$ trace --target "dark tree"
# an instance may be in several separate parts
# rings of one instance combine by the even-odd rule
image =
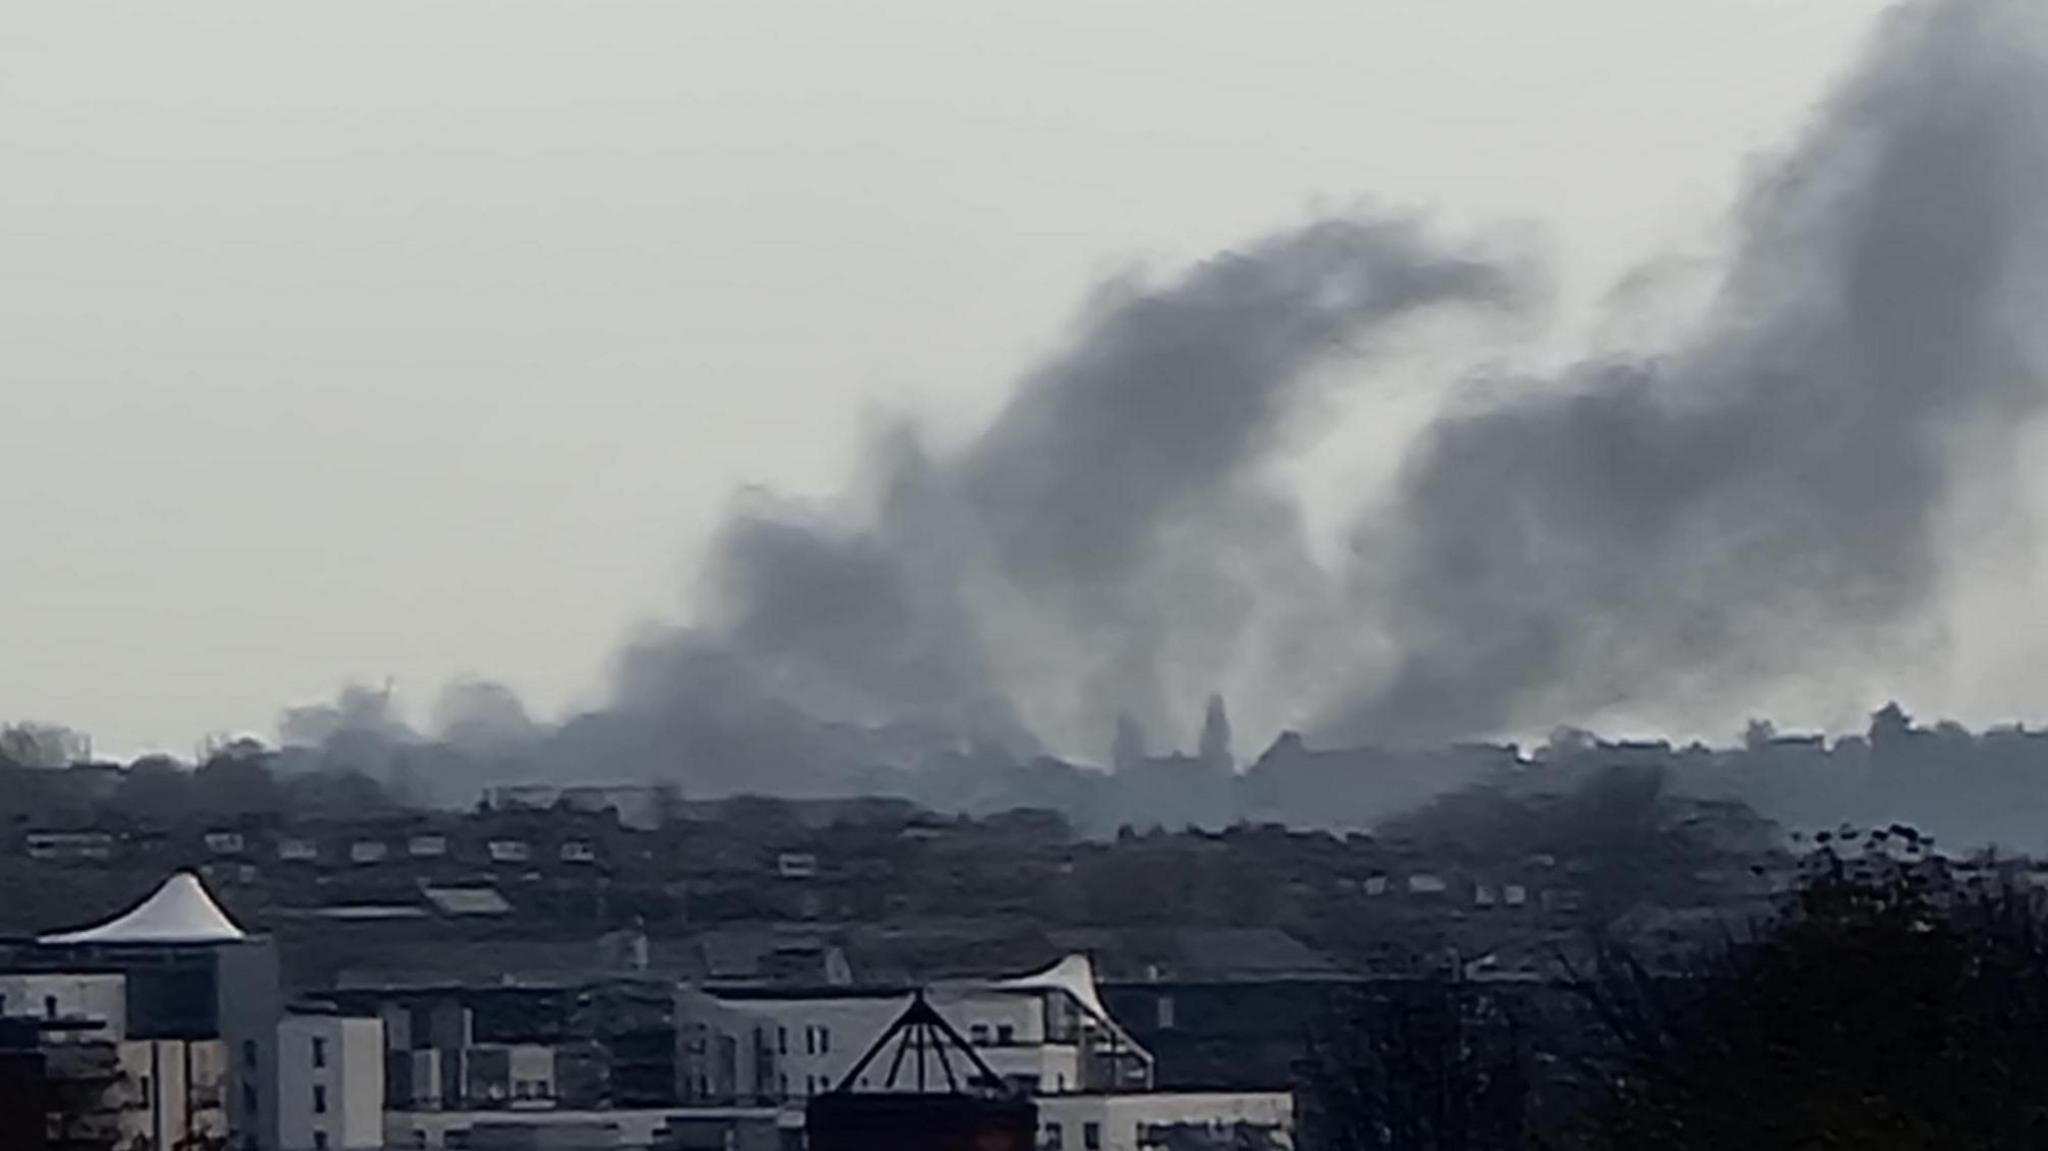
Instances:
[[[273,771],[274,754],[255,741],[239,740],[219,748],[193,771],[191,778],[192,802],[196,810],[212,817],[233,817],[272,814],[282,810],[283,803]]]
[[[1661,966],[1612,950],[1585,989],[1611,1055],[1588,1069],[1603,1091],[1573,1142],[1588,1149],[1829,1148],[1995,1149],[2048,1147],[2048,952],[2031,899],[2012,891],[1978,895],[1949,885],[1944,865],[1915,853],[1903,859],[1881,852],[1845,857],[1828,851],[1783,919],[1752,942],[1729,942],[1682,964]]]
[[[190,771],[181,764],[165,756],[147,756],[133,761],[107,803],[112,813],[132,823],[148,827],[164,828],[178,825],[191,816],[194,804]]]
[[[279,776],[277,780],[284,808],[297,817],[356,819],[400,810],[402,805],[390,795],[386,787],[364,773],[348,769],[324,769],[305,773]]]
[[[1303,1074],[1303,1145],[1325,1151],[1511,1151],[1526,1145],[1528,1082],[1524,1030],[1512,1001],[1483,984],[1448,976],[1382,983],[1337,1007],[1330,1030],[1313,1041]]]
[[[0,726],[0,761],[17,766],[39,768],[58,768],[91,759],[91,739],[84,734],[59,724],[24,721]]]

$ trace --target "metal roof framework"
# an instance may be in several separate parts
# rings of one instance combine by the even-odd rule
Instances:
[[[946,1094],[1003,1095],[1003,1081],[975,1049],[928,1001],[922,988],[913,994],[912,1002],[845,1075],[834,1090],[845,1094],[893,1039],[897,1046],[882,1087],[886,1090],[894,1089],[907,1057],[914,1059],[916,1092],[929,1093],[932,1081],[928,1074],[928,1064],[935,1062],[946,1081]],[[964,1057],[960,1075],[956,1075],[947,1049],[949,1045]],[[978,1074],[965,1075],[970,1068]]]

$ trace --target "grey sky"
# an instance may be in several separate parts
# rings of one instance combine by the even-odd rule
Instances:
[[[1173,264],[1357,197],[1436,209],[1454,224],[1520,220],[1541,226],[1563,280],[1567,331],[1588,301],[1642,260],[1704,248],[1754,152],[1782,145],[1882,6],[1875,0],[1489,0],[1236,3],[524,3],[472,0],[308,6],[203,0],[173,6],[72,0],[11,10],[0,22],[0,453],[0,715],[58,719],[91,730],[106,749],[186,748],[206,730],[266,728],[279,705],[327,695],[344,679],[394,677],[418,699],[464,672],[503,677],[549,711],[599,694],[609,658],[637,620],[687,612],[690,560],[738,483],[820,494],[837,486],[875,409],[914,409],[952,430],[988,413],[1032,355],[1051,346],[1090,285],[1135,259]]]

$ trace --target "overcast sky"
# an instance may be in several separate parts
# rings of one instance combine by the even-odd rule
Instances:
[[[12,7],[0,24],[0,715],[58,720],[92,731],[104,751],[185,750],[210,730],[268,730],[277,708],[388,675],[417,701],[464,673],[504,678],[549,712],[600,697],[611,652],[639,621],[687,615],[691,558],[737,484],[823,495],[841,480],[865,421],[879,410],[918,410],[942,430],[970,427],[1034,353],[1052,346],[1090,284],[1137,261],[1166,267],[1357,198],[1434,210],[1452,226],[1535,224],[1562,280],[1564,330],[1584,330],[1592,301],[1643,260],[1706,251],[1750,164],[1789,138],[1884,5],[1874,0],[1269,0],[1220,4],[1161,0],[646,2],[188,0],[180,4],[67,1]]]

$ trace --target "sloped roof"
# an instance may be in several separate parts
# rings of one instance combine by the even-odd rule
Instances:
[[[503,916],[511,913],[512,907],[493,886],[436,886],[428,885],[421,888],[422,895],[437,911],[449,916]]]
[[[97,944],[180,944],[236,942],[247,936],[211,897],[198,877],[187,870],[172,875],[147,899],[123,914],[95,926],[39,937],[39,944],[61,946]]]

